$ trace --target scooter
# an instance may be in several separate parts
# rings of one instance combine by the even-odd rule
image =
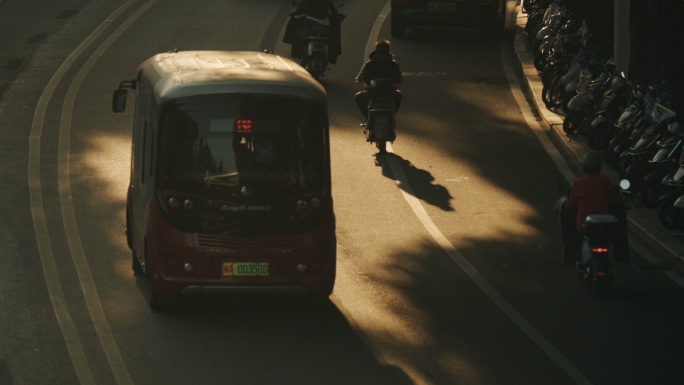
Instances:
[[[301,65],[311,74],[313,78],[317,80],[322,76],[324,76],[325,71],[329,70],[328,65],[328,42],[330,34],[328,26],[315,24],[310,27],[312,33],[308,38],[307,50],[305,56],[301,58]],[[336,8],[340,8],[344,6],[344,2],[340,0]],[[340,14],[340,23],[345,19],[345,15]],[[299,1],[293,0],[292,5],[298,5]]]
[[[393,142],[396,138],[395,128],[396,126],[394,96],[397,87],[391,79],[379,78],[371,81],[367,89],[370,99],[368,110],[368,117],[364,132],[367,142],[374,143],[381,153],[386,153],[386,142]]]
[[[566,196],[559,199],[554,210],[558,212],[561,222],[561,228],[567,236],[573,234],[575,238],[571,237],[565,238],[565,246],[564,259],[566,264],[576,261],[577,275],[582,285],[588,287],[596,297],[602,296],[606,290],[614,281],[614,271],[612,264],[614,256],[618,261],[626,262],[628,258],[627,242],[625,229],[621,227],[619,218],[620,214],[613,215],[605,214],[594,214],[587,216],[583,228],[582,240],[576,239],[577,235],[574,223],[577,211],[565,209]],[[629,181],[623,180],[620,184],[620,189],[629,189]],[[627,201],[623,199],[626,210],[631,207]],[[562,190],[562,184],[558,183],[556,188]]]

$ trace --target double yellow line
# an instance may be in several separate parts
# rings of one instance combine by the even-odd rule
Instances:
[[[125,11],[139,0],[130,0],[117,9],[89,36],[70,54],[50,80],[42,93],[35,110],[29,140],[28,179],[31,211],[37,243],[46,282],[55,314],[78,378],[81,385],[96,384],[79,336],[71,317],[60,281],[45,216],[40,172],[42,132],[47,108],[57,86],[78,57]],[[113,42],[145,12],[160,0],[150,0],[130,17],[105,40],[89,58],[71,83],[64,100],[60,124],[58,152],[58,185],[63,222],[71,254],[79,279],[89,313],[117,384],[122,385],[133,384],[108,323],[100,302],[98,292],[87,262],[78,231],[71,195],[69,172],[70,132],[75,99],[81,84],[92,67]]]

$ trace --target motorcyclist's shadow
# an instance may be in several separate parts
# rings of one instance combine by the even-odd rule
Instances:
[[[409,161],[396,154],[390,153],[384,154],[376,153],[375,160],[377,166],[382,167],[383,176],[393,180],[398,180],[398,176],[394,175],[390,163],[390,157],[393,157],[398,163],[405,175],[410,187],[399,181],[399,187],[406,192],[427,203],[437,207],[445,211],[454,211],[450,204],[452,197],[449,192],[444,186],[437,184],[433,184],[434,178],[430,172],[416,167]]]

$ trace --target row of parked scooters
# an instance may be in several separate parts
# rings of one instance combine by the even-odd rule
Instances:
[[[684,229],[684,166],[682,160],[684,153],[684,124],[675,112],[670,84],[654,79],[647,83],[625,78],[624,73],[618,73],[612,59],[612,40],[591,35],[584,21],[575,16],[577,12],[565,5],[562,0],[525,0],[523,6],[529,17],[525,30],[535,54],[535,65],[540,72],[544,86],[542,98],[548,109],[561,109],[565,114],[563,129],[566,133],[585,136],[590,149],[604,152],[606,164],[618,172],[621,180],[628,179],[630,187],[623,191],[639,198],[643,205],[650,208],[659,208],[659,220],[667,229]]]

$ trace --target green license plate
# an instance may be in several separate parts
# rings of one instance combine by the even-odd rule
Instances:
[[[268,263],[223,263],[223,276],[268,276]]]

